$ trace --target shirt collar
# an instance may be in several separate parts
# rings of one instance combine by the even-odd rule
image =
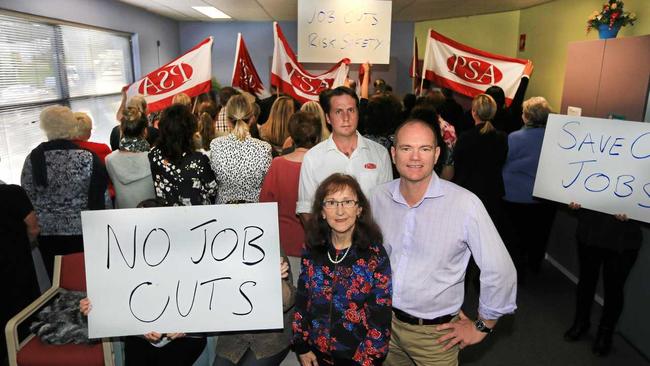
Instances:
[[[440,179],[434,171],[433,173],[428,186],[422,199],[412,207],[419,207],[425,199],[431,199],[445,195],[443,184]],[[402,194],[400,190],[400,185],[401,179],[395,179],[391,184],[389,191],[389,193],[394,202],[405,205],[405,206],[409,206]]]
[[[357,146],[355,150],[358,149],[367,149],[369,148],[365,140],[365,138],[357,131],[356,130],[357,140]],[[330,135],[326,141],[326,144],[327,150],[338,150],[337,146],[333,140],[333,134],[330,134]]]

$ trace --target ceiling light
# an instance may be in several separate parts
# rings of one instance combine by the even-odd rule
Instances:
[[[231,17],[214,7],[210,6],[193,6],[192,8],[201,13],[213,19],[230,19]]]

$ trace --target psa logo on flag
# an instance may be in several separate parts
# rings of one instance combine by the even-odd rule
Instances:
[[[298,88],[302,91],[308,94],[316,96],[321,92],[326,89],[330,88],[333,83],[334,79],[332,78],[324,79],[314,78],[310,78],[302,74],[296,70],[292,64],[287,62],[285,63],[285,67],[290,78],[292,85]]]
[[[485,85],[496,84],[502,79],[503,75],[501,71],[495,66],[483,60],[466,56],[460,56],[455,54],[447,59],[447,64],[449,71],[464,80],[473,83]]]
[[[180,63],[178,64],[169,65],[161,69],[154,74],[153,73],[146,76],[142,81],[138,88],[138,92],[143,95],[156,95],[166,93],[180,87],[192,77],[193,71],[192,67],[186,63]]]

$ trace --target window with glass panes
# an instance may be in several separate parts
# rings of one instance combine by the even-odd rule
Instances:
[[[122,87],[133,82],[130,35],[122,33],[68,24],[11,13],[0,12],[0,180],[18,185],[24,160],[31,150],[46,139],[39,127],[39,114],[45,107],[56,104],[69,106],[72,110],[86,113],[93,119],[93,131],[90,141],[108,143],[111,129],[116,125],[115,114],[120,104]]]

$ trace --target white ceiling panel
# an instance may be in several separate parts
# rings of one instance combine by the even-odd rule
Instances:
[[[154,13],[180,21],[268,21],[289,21],[296,20],[297,14],[297,0],[118,0],[133,5]],[[551,0],[393,0],[393,20],[400,21],[418,21],[468,16],[523,9],[529,7],[552,1]],[[211,5],[231,16],[231,20],[214,20],[194,10],[190,6],[205,6]]]

